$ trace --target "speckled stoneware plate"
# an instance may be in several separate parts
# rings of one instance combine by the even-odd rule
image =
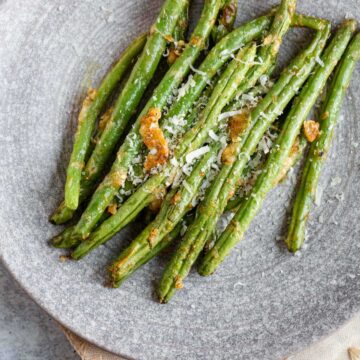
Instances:
[[[333,331],[360,309],[359,269],[360,249],[359,201],[360,197],[360,149],[356,145],[360,140],[359,113],[360,74],[358,68],[345,102],[331,154],[320,181],[323,189],[322,204],[314,209],[309,227],[307,247],[299,256],[291,256],[277,239],[284,227],[288,202],[293,190],[292,182],[288,181],[273,191],[242,242],[215,275],[205,279],[192,272],[184,288],[169,305],[160,305],[153,298],[153,284],[160,276],[165,259],[155,260],[139,271],[118,290],[103,287],[104,268],[131,237],[131,230],[141,225],[134,225],[81,262],[59,263],[59,252],[48,247],[47,240],[60,230],[48,223],[47,218],[62,197],[65,170],[71,148],[77,110],[86,88],[92,82],[96,85],[114,60],[136,35],[148,29],[163,0],[42,1],[38,0],[0,0],[0,201],[1,258],[14,276],[35,300],[58,321],[84,338],[112,352],[134,359],[279,359],[306,346]],[[335,0],[321,1],[299,0],[298,9],[303,12],[325,17],[337,22],[350,15],[360,19],[359,0]],[[266,11],[273,5],[273,1],[253,0],[240,2],[239,18],[242,22]],[[284,47],[284,58],[305,44],[309,36],[292,30]],[[199,7],[198,3],[192,10],[195,14]]]

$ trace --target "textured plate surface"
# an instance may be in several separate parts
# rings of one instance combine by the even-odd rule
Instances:
[[[153,282],[159,278],[164,259],[156,260],[139,271],[117,291],[103,287],[104,268],[131,236],[131,231],[124,231],[115,239],[80,262],[59,263],[58,252],[47,247],[47,240],[59,230],[48,223],[47,218],[62,196],[65,169],[71,147],[77,109],[87,86],[96,85],[114,60],[135,35],[147,29],[157,13],[162,0],[47,1],[37,0],[0,0],[0,169],[0,225],[1,257],[14,276],[39,304],[64,325],[88,340],[115,353],[136,359],[277,359],[301,348],[332,331],[360,309],[359,269],[360,247],[359,202],[360,198],[359,127],[358,123],[360,82],[358,68],[347,97],[332,150],[321,179],[323,190],[322,205],[314,209],[309,227],[308,246],[299,256],[289,255],[277,239],[284,226],[288,201],[293,191],[292,181],[288,181],[272,192],[243,241],[214,276],[204,279],[193,272],[186,283],[186,288],[168,305],[159,305],[152,297]],[[349,15],[360,17],[359,0],[299,1],[298,10],[338,21]],[[274,1],[253,0],[240,2],[239,22],[269,10]],[[301,37],[292,31],[285,46],[285,55],[302,47]]]

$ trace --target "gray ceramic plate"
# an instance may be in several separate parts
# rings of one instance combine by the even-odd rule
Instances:
[[[112,352],[136,359],[277,359],[301,348],[332,331],[360,309],[359,269],[360,247],[359,201],[360,197],[359,149],[360,133],[357,116],[360,112],[358,97],[360,90],[358,69],[347,97],[331,155],[321,179],[321,185],[324,189],[321,206],[314,209],[308,235],[308,248],[298,256],[289,255],[276,237],[281,233],[286,216],[286,205],[292,192],[291,182],[283,184],[270,195],[243,242],[213,277],[203,279],[193,272],[186,283],[186,288],[168,305],[159,305],[152,297],[153,281],[159,278],[164,259],[156,260],[139,271],[117,291],[103,287],[104,268],[131,236],[131,231],[125,232],[81,262],[59,263],[59,253],[47,247],[47,240],[59,230],[47,223],[47,217],[62,196],[65,169],[68,159],[78,106],[91,79],[96,84],[113,61],[135,35],[147,30],[163,0],[48,1],[32,0],[0,1],[0,162],[1,204],[0,211],[1,257],[14,276],[35,300],[56,319],[82,337]],[[299,9],[304,12],[326,17],[336,22],[350,14],[360,18],[359,0],[321,1],[299,0]],[[241,1],[239,21],[243,21],[264,12],[273,5],[273,1]],[[300,39],[307,38],[293,32],[288,36],[297,46],[288,41],[285,48],[287,55],[302,45]]]

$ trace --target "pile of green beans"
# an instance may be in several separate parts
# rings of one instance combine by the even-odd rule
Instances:
[[[78,124],[66,176],[64,199],[49,219],[55,224],[70,223],[60,234],[51,239],[52,246],[70,251],[70,259],[79,260],[106,242],[146,210],[152,220],[118,256],[109,267],[110,284],[116,288],[136,270],[159,254],[172,242],[179,241],[157,285],[159,301],[166,304],[181,287],[197,260],[199,274],[205,276],[212,274],[244,236],[267,195],[302,157],[306,157],[299,187],[296,193],[286,244],[290,252],[297,252],[304,243],[306,226],[318,184],[319,175],[332,141],[341,105],[360,54],[360,34],[356,34],[356,20],[344,20],[329,42],[331,24],[327,20],[296,13],[296,0],[283,0],[266,15],[239,26],[234,27],[238,6],[238,0],[205,0],[200,17],[191,34],[187,36],[189,17],[189,0],[166,0],[156,20],[147,34],[141,35],[130,44],[96,89],[89,89],[78,118]],[[292,27],[308,27],[314,32],[312,41],[275,78],[271,79],[284,37]],[[167,56],[168,69],[141,109],[140,102],[157,72],[162,56]],[[334,75],[323,102],[318,121],[306,119],[334,71]],[[232,219],[221,233],[217,235],[217,225],[226,212],[232,212]],[[273,128],[278,129],[266,152],[262,146]],[[113,106],[109,105],[120,82],[124,84]],[[138,117],[128,126],[135,113]],[[124,73],[131,73],[125,82]],[[246,183],[246,194],[242,191]],[[287,115],[281,116],[287,108]]]

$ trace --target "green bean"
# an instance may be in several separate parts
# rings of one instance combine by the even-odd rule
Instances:
[[[295,252],[299,250],[304,242],[305,238],[306,223],[309,217],[312,203],[315,198],[318,185],[319,176],[332,142],[334,132],[342,102],[349,84],[357,62],[360,60],[360,34],[357,34],[348,47],[338,67],[335,75],[332,81],[325,100],[323,104],[319,121],[320,125],[320,132],[318,138],[312,143],[308,154],[306,160],[300,186],[297,192],[294,204],[289,231],[286,241],[289,250]]]

